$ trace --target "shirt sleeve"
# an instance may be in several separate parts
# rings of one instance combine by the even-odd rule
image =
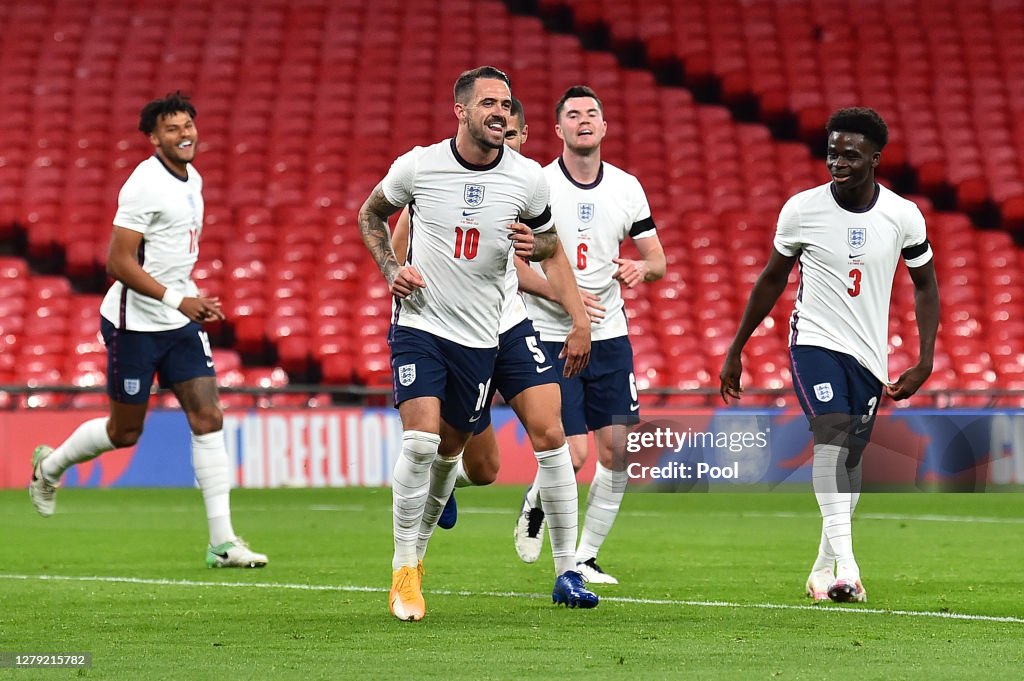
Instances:
[[[133,173],[121,188],[118,198],[118,207],[113,222],[114,226],[133,230],[145,234],[147,230],[154,221],[159,211],[155,210],[157,203],[153,201],[146,189],[146,183],[141,177],[139,173]]]
[[[656,226],[652,216],[648,200],[641,184],[636,179],[634,191],[636,209],[633,218],[633,222],[629,230],[629,235],[633,240],[653,237],[657,236]]]
[[[902,255],[906,264],[910,268],[920,267],[926,264],[932,259],[933,255],[926,233],[926,225],[923,215],[916,204],[910,202],[904,224],[904,231],[902,249]]]
[[[421,147],[417,147],[396,159],[380,184],[386,200],[393,205],[401,207],[407,205],[413,201],[413,195],[417,163]]]
[[[773,244],[775,249],[780,253],[788,257],[796,256],[802,249],[802,245],[799,240],[800,234],[800,214],[794,197],[788,200],[780,212]]]
[[[549,230],[554,226],[550,206],[550,189],[546,178],[539,165],[535,164],[531,167],[535,180],[533,190],[527,199],[527,203],[519,218],[529,227],[535,233],[541,233]]]

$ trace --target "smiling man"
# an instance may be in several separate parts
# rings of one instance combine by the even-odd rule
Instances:
[[[54,514],[58,482],[66,469],[112,449],[135,445],[142,433],[154,376],[159,375],[160,384],[171,389],[184,409],[192,434],[192,463],[205,502],[210,538],[205,560],[209,567],[261,567],[267,564],[267,556],[252,551],[233,531],[230,513],[231,466],[226,449],[211,346],[201,324],[223,318],[219,299],[201,296],[190,275],[197,260],[204,213],[201,177],[192,164],[197,146],[196,110],[188,98],[177,92],[147,103],[141,111],[139,129],[154,147],[154,154],[137,166],[120,191],[106,270],[115,281],[101,303],[101,329],[108,353],[107,389],[111,416],[83,422],[56,450],[42,444],[34,450],[30,496],[38,512],[45,517]]]
[[[756,282],[720,374],[723,401],[741,398],[742,348],[782,294],[793,265],[799,260],[801,283],[790,326],[790,358],[796,395],[808,418],[813,436],[813,485],[823,520],[819,553],[806,584],[807,595],[815,600],[866,601],[866,594],[853,550],[851,518],[860,496],[862,454],[868,442],[883,391],[895,401],[913,396],[931,373],[939,314],[938,286],[923,216],[917,206],[876,183],[874,175],[889,134],[885,123],[874,110],[860,107],[837,110],[828,121],[827,166],[833,181],[792,196],[781,209],[770,259]],[[919,361],[890,384],[887,355],[889,309],[894,273],[902,255],[915,287],[915,310],[920,340]]]
[[[455,137],[427,147],[418,147],[398,158],[361,208],[358,219],[362,237],[395,298],[390,340],[395,401],[403,425],[403,445],[392,475],[394,553],[389,608],[396,619],[419,621],[426,615],[421,586],[423,556],[442,509],[452,492],[462,452],[486,406],[496,361],[509,267],[515,255],[542,261],[559,252],[550,208],[548,184],[539,165],[504,146],[513,101],[508,77],[495,67],[484,66],[462,73],[454,85],[454,113],[459,124]],[[598,601],[571,560],[577,529],[577,494],[568,446],[555,418],[545,450],[535,452],[543,479],[561,523],[552,536],[556,574],[552,600],[574,607],[595,607]],[[392,246],[387,218],[406,205],[411,205],[408,246],[404,264],[400,264]],[[567,349],[569,363],[584,364],[590,343]],[[577,317],[587,317],[575,288],[563,298],[577,307]],[[549,384],[533,388],[548,391],[557,401],[558,391]]]

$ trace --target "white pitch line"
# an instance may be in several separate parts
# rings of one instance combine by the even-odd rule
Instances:
[[[762,603],[738,603],[723,601],[705,601],[601,596],[602,601],[625,604],[679,606],[713,608],[805,611],[819,613],[870,614],[1016,624],[1024,624],[1024,618],[929,611],[894,610],[854,606],[850,607],[839,607]],[[158,579],[104,576],[27,575],[0,573],[0,579],[23,581],[99,582],[159,586],[212,587],[251,589],[274,589],[321,592],[387,593],[389,588],[381,587],[254,582],[249,583]],[[425,594],[443,596],[548,599],[547,594],[486,591],[424,590]]]
[[[931,514],[858,513],[855,518],[869,520],[918,521],[933,522],[978,523],[997,524],[1024,524],[1024,518],[1014,517],[962,516]],[[737,514],[741,517],[762,518],[811,518],[820,519],[820,514],[813,512],[769,512],[748,511]],[[509,509],[482,507],[460,506],[459,513],[469,515],[510,515]],[[362,512],[366,507],[358,505],[313,505],[308,510],[326,512]],[[622,510],[619,515],[629,517],[659,517],[678,516],[676,512]],[[718,511],[694,511],[702,515],[729,516],[735,517],[737,513]],[[273,509],[250,508],[246,510],[268,511]]]
[[[854,519],[938,522],[1003,524],[1024,524],[1024,518],[1016,517],[964,516],[933,514],[905,514],[883,513],[857,513]],[[742,517],[763,518],[813,518],[820,519],[820,514],[813,512],[764,512],[751,511],[739,513]],[[732,515],[726,512],[721,515]]]

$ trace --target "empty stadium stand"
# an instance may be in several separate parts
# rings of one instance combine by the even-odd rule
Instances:
[[[0,151],[0,238],[10,254],[0,261],[0,383],[96,385],[103,381],[104,354],[95,337],[99,288],[77,293],[70,282],[95,281],[103,262],[118,188],[150,148],[136,128],[138,111],[146,100],[179,88],[195,96],[200,143],[196,166],[204,176],[207,210],[196,280],[202,290],[222,298],[229,321],[214,331],[222,384],[275,387],[308,380],[386,388],[391,379],[385,335],[391,308],[388,291],[360,240],[354,215],[397,154],[452,134],[451,84],[461,70],[487,62],[509,71],[531,127],[525,153],[545,163],[560,151],[553,130],[553,103],[567,86],[587,82],[603,97],[609,126],[603,157],[637,175],[646,188],[670,266],[663,281],[626,292],[639,386],[678,392],[644,399],[688,406],[708,400],[688,390],[717,387],[718,371],[749,290],[768,254],[777,212],[788,195],[828,180],[823,163],[810,152],[832,107],[861,102],[879,107],[894,131],[884,162],[915,169],[923,195],[951,187],[958,212],[936,210],[929,198],[915,198],[928,218],[944,303],[936,367],[928,387],[1024,388],[1024,298],[1013,278],[1024,262],[1008,231],[978,231],[968,216],[992,202],[1008,230],[1019,228],[1014,211],[1024,194],[1016,149],[1024,76],[995,78],[994,65],[1018,70],[1022,11],[960,0],[857,3],[857,21],[849,21],[852,3],[691,0],[540,0],[539,14],[570,10],[580,35],[605,25],[616,45],[641,42],[651,66],[679,60],[689,82],[715,81],[723,103],[699,103],[688,89],[658,85],[653,70],[623,68],[614,53],[584,50],[579,36],[550,32],[538,16],[515,15],[495,0],[427,0],[200,0],[51,0],[1,5],[0,126],[11,132]],[[795,285],[748,345],[745,385],[774,390],[790,385],[784,349]],[[892,294],[890,370],[906,369],[917,350],[911,285],[902,271]],[[729,109],[742,98],[756,99],[760,122],[738,122]],[[779,140],[772,132],[786,115],[797,117],[799,140]],[[744,403],[781,404],[789,398],[750,394]],[[50,398],[87,404],[95,395]],[[278,404],[301,404],[303,398],[284,394]],[[238,394],[227,401],[251,405],[253,397]],[[276,369],[248,366],[252,361],[276,364]]]

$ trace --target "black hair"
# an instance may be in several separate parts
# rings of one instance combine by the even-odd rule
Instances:
[[[477,80],[482,79],[495,79],[503,81],[511,90],[511,85],[509,77],[502,71],[492,66],[481,66],[474,69],[463,72],[457,79],[454,86],[454,98],[456,103],[467,104],[470,95]]]
[[[511,104],[510,115],[518,118],[520,124],[520,128],[525,127],[526,121],[525,110],[521,101],[513,95],[511,99],[512,100]]]
[[[888,142],[888,128],[881,116],[873,109],[865,107],[851,107],[838,110],[832,114],[827,123],[826,128],[829,135],[834,132],[859,133],[875,145],[877,151],[881,151]]]
[[[147,135],[152,134],[156,128],[157,123],[162,117],[181,112],[187,113],[192,118],[196,118],[196,111],[190,100],[190,96],[183,95],[180,90],[167,94],[164,98],[151,101],[142,108],[140,116],[139,130]]]
[[[568,99],[579,97],[590,97],[594,99],[599,110],[603,115],[603,105],[601,101],[597,96],[593,89],[585,85],[576,85],[567,89],[555,105],[555,121],[558,122],[561,113]]]

